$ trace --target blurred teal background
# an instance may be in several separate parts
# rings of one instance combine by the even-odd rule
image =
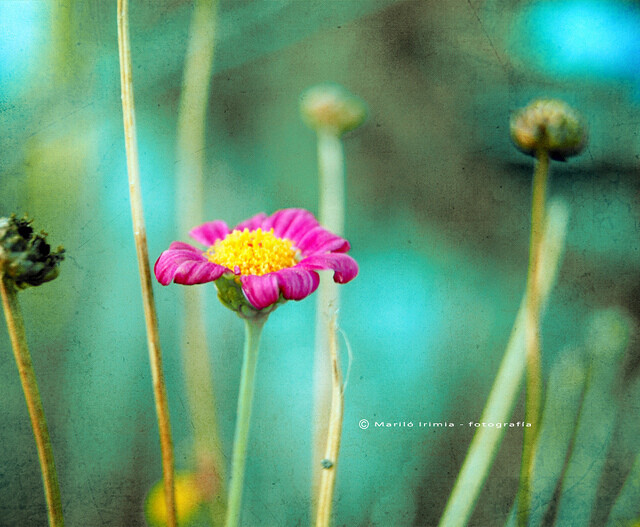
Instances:
[[[207,122],[205,220],[224,219],[231,225],[255,213],[293,206],[318,211],[316,139],[298,117],[298,96],[312,84],[337,81],[369,103],[368,124],[344,138],[347,172],[346,233],[360,266],[360,277],[342,288],[341,324],[353,348],[335,505],[336,526],[436,526],[472,436],[470,428],[360,430],[358,420],[478,422],[524,291],[528,250],[530,182],[533,162],[509,144],[509,113],[537,97],[560,97],[576,107],[590,123],[590,145],[580,157],[552,165],[550,192],[570,205],[570,224],[563,267],[543,325],[545,373],[564,349],[584,346],[586,321],[594,309],[620,305],[635,320],[640,315],[639,182],[640,142],[640,9],[637,3],[581,0],[546,2],[493,0],[460,2],[369,0],[250,0],[220,3]],[[162,474],[129,205],[120,97],[115,2],[9,1],[0,2],[0,215],[26,212],[68,251],[57,281],[20,294],[31,350],[52,438],[68,526],[143,526],[142,504],[147,490]],[[279,307],[266,326],[260,358],[245,494],[245,525],[286,526],[309,524],[314,298]],[[192,5],[187,1],[131,2],[132,52],[143,192],[150,255],[153,260],[174,240],[189,241],[174,219],[176,122]],[[35,446],[4,324],[0,330],[0,526],[44,525],[46,513]],[[602,525],[639,449],[631,439],[638,430],[638,342],[633,340],[625,355],[611,366],[617,375],[611,411],[611,449],[598,455],[607,462],[593,484],[599,506],[591,525]],[[218,303],[213,286],[208,284],[208,337],[225,456],[230,456],[242,346],[242,323]],[[186,413],[178,331],[183,299],[178,286],[155,285],[178,468],[190,468],[192,428]],[[469,525],[503,525],[513,502],[519,469],[521,433],[509,431]],[[524,419],[520,404],[512,420]]]

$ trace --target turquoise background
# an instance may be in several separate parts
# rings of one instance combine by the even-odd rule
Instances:
[[[536,97],[559,97],[576,107],[590,124],[590,143],[582,156],[552,166],[549,194],[566,200],[571,212],[565,257],[543,326],[545,377],[565,349],[581,350],[592,311],[618,305],[635,321],[640,314],[639,182],[640,142],[640,11],[636,3],[583,1],[535,2],[496,0],[457,2],[338,0],[221,0],[206,129],[206,217],[234,224],[251,215],[294,206],[318,212],[316,137],[300,120],[297,100],[306,87],[325,81],[338,82],[368,102],[369,122],[344,137],[347,177],[346,229],[361,275],[342,289],[341,323],[353,350],[335,503],[336,525],[436,526],[474,431],[358,428],[358,420],[478,422],[518,309],[526,278],[532,161],[510,145],[509,114]],[[68,526],[144,526],[142,507],[147,489],[162,476],[129,204],[120,97],[115,2],[4,1],[0,3],[0,215],[27,213],[68,251],[58,280],[19,295],[52,439]],[[304,525],[310,522],[314,297],[278,308],[266,326],[261,350],[245,494],[244,525]],[[174,240],[188,241],[175,220],[175,134],[191,8],[190,1],[131,2],[132,52],[143,192],[150,257],[153,261]],[[35,446],[5,326],[0,329],[0,526],[44,525],[46,513]],[[610,365],[616,382],[606,386],[609,446],[591,457],[603,465],[590,484],[598,506],[588,522],[602,526],[637,454],[639,347],[634,338],[625,354]],[[202,285],[209,293],[205,313],[223,445],[230,457],[242,344],[242,323],[217,302],[213,285]],[[178,330],[183,301],[178,286],[155,287],[178,469],[191,467],[191,425],[186,413]],[[522,436],[509,430],[469,525],[503,525],[516,492]],[[524,420],[520,402],[512,420]]]

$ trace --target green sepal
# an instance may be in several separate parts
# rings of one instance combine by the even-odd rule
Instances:
[[[228,271],[218,279],[213,281],[218,291],[218,298],[224,306],[236,312],[241,318],[250,319],[267,316],[271,313],[280,305],[286,302],[286,300],[281,293],[279,298],[275,303],[260,310],[255,308],[246,297],[242,289],[240,277]]]

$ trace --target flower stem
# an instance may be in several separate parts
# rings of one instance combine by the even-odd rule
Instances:
[[[232,461],[230,487],[225,527],[237,527],[240,523],[242,495],[251,414],[260,336],[267,317],[258,317],[251,319],[245,318],[245,343],[238,402]]]
[[[495,457],[506,429],[482,427],[475,434],[440,521],[439,527],[463,527],[467,523],[486,477]],[[524,337],[527,300],[524,296],[513,327],[504,356],[495,379],[481,418],[482,422],[503,422],[508,421],[518,396],[525,367],[525,346]],[[541,259],[539,279],[539,297],[542,306],[551,290],[558,269],[566,232],[567,216],[566,208],[559,201],[549,207],[540,253]]]
[[[48,519],[50,527],[60,527],[64,525],[60,493],[51,444],[43,408],[31,359],[27,344],[24,325],[14,285],[0,274],[0,290],[9,334],[30,418],[35,439],[41,468],[46,501],[48,510]]]
[[[330,323],[330,349],[332,372],[332,392],[331,407],[325,455],[319,490],[318,507],[316,519],[316,527],[329,527],[331,518],[333,496],[341,438],[344,404],[344,387],[337,355],[336,317],[335,314]]]
[[[329,375],[331,371],[331,362],[329,350],[331,343],[337,341],[335,326],[332,321],[339,308],[339,286],[327,276],[322,276],[317,292],[314,367],[314,408],[315,422],[312,460],[314,488],[319,489],[320,479],[319,464],[328,432],[331,398],[331,388]],[[344,154],[341,139],[334,133],[321,130],[317,133],[318,143],[319,185],[319,221],[327,229],[339,235],[344,233]]]
[[[610,512],[606,527],[614,527],[622,525],[632,525],[633,520],[637,518],[640,500],[640,454],[638,454],[630,470]]]
[[[324,227],[338,235],[342,235],[344,228],[344,204],[345,200],[344,165],[344,155],[342,141],[336,134],[320,130],[318,134],[318,152],[320,196],[319,213],[319,218]]]
[[[526,291],[525,344],[526,370],[525,409],[525,422],[531,423],[532,427],[525,427],[518,499],[518,527],[527,527],[531,498],[530,488],[534,461],[535,446],[540,418],[542,394],[540,339],[540,290],[539,283],[541,238],[545,220],[545,198],[549,164],[549,153],[544,149],[538,149],[537,158],[533,181],[532,210],[529,262]]]
[[[156,311],[152,287],[140,184],[132,75],[128,14],[128,0],[117,0],[117,18],[124,130],[131,206],[134,236],[141,284],[147,334],[147,339],[161,446],[165,499],[167,514],[167,526],[173,527],[177,526],[174,481],[174,459],[167,398],[163,369]]]

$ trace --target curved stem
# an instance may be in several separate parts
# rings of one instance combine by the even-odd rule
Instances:
[[[631,469],[627,476],[610,512],[606,527],[615,527],[621,525],[630,525],[640,512],[638,504],[640,503],[640,454],[637,454]]]
[[[342,430],[344,405],[344,387],[337,355],[336,316],[334,315],[330,325],[330,351],[332,370],[332,392],[331,407],[325,457],[322,462],[323,469],[320,484],[316,522],[316,527],[329,527],[331,518],[332,505]]]
[[[48,518],[50,527],[60,527],[64,525],[60,493],[51,444],[43,408],[31,359],[27,344],[23,320],[19,306],[15,287],[0,274],[0,290],[9,334],[28,410],[36,443],[41,469],[46,501],[48,510]]]
[[[467,524],[490,468],[496,455],[506,429],[482,427],[476,431],[440,521],[438,527],[462,527]],[[525,366],[524,334],[527,305],[527,298],[523,297],[504,355],[481,417],[482,422],[503,422],[508,421],[515,405],[520,389]],[[567,220],[567,212],[562,203],[557,202],[550,205],[540,252],[542,260],[539,277],[539,295],[543,305],[551,290],[559,265],[565,237]]]
[[[173,527],[177,526],[174,481],[174,459],[166,389],[162,365],[162,360],[155,304],[153,295],[140,184],[132,74],[128,16],[128,0],[117,0],[117,11],[118,36],[125,143],[127,158],[127,165],[134,236],[141,284],[147,334],[147,338],[156,410],[158,420],[162,457],[165,499],[167,514],[167,526]]]
[[[536,441],[540,419],[542,392],[540,345],[540,289],[539,285],[541,236],[545,220],[545,199],[549,162],[549,156],[547,150],[541,149],[537,153],[537,160],[533,183],[531,231],[528,276],[527,275],[525,337],[526,375],[525,410],[525,422],[530,423],[532,427],[525,427],[518,499],[518,527],[526,527],[528,523],[531,495],[530,490]]]
[[[225,527],[237,527],[240,523],[242,495],[251,414],[260,336],[267,317],[259,317],[251,319],[245,319],[245,343],[238,402],[232,461],[230,487]]]

